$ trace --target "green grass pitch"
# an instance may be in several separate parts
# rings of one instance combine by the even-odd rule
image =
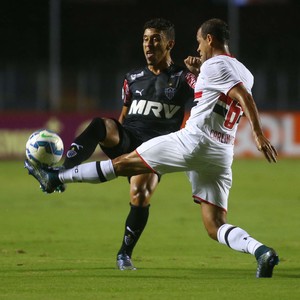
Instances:
[[[107,299],[149,299],[178,300],[184,299],[223,300],[298,299],[300,295],[300,217],[300,160],[281,160],[276,164],[270,164],[263,160],[235,160],[233,167],[233,186],[230,194],[228,220],[232,224],[239,225],[259,240],[273,247],[278,251],[281,261],[274,271],[273,279],[255,279],[256,262],[253,256],[236,252],[208,238],[202,224],[199,206],[193,203],[189,183],[184,173],[165,175],[153,197],[148,224],[132,257],[138,271],[120,271],[115,269],[115,256],[120,246],[124,223],[129,207],[128,184],[125,177],[101,185],[69,184],[65,193],[46,195],[39,190],[37,182],[26,173],[22,162],[0,162],[0,299],[26,300]]]

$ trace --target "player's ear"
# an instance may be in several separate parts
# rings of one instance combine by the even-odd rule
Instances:
[[[206,39],[207,42],[210,46],[213,41],[213,36],[211,34],[207,34]]]
[[[166,48],[167,50],[171,50],[174,46],[175,45],[175,41],[171,40],[172,41],[169,41]]]

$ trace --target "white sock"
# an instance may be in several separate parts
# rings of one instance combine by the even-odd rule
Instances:
[[[104,182],[116,178],[113,166],[111,160],[106,160],[106,161],[86,163],[75,167],[71,169],[63,170],[59,171],[59,179],[64,183],[76,182],[97,183]]]
[[[224,244],[233,249],[241,252],[253,254],[254,256],[255,250],[263,244],[253,238],[244,230],[240,228],[233,225],[227,224],[223,224],[219,229],[217,234],[218,240],[221,244]]]
[[[113,165],[111,160],[107,160],[105,161],[101,161],[100,163],[100,167],[98,167],[98,171],[98,172],[102,173],[107,182],[108,181],[109,181],[116,178],[117,177],[115,173]],[[102,170],[99,171],[99,169],[100,169]],[[99,176],[100,178],[100,175]]]

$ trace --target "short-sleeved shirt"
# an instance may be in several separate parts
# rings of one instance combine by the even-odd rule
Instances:
[[[196,202],[207,202],[227,210],[228,197],[232,182],[231,166],[233,158],[233,146],[239,119],[243,113],[241,106],[227,95],[229,91],[238,84],[243,84],[250,94],[253,83],[253,76],[245,66],[233,57],[221,55],[211,58],[204,62],[195,86],[195,99],[196,105],[192,108],[190,116],[184,128],[168,135],[156,137],[144,143],[135,150],[138,154],[151,169],[160,174],[185,171],[191,183],[193,196]]]
[[[143,141],[145,141],[156,136],[176,131],[180,129],[185,113],[185,108],[188,102],[192,102],[194,95],[194,89],[196,77],[185,68],[174,64],[156,75],[146,67],[140,69],[136,69],[126,74],[123,86],[122,95],[124,105],[129,107],[129,111],[123,123],[124,127],[132,132]]]

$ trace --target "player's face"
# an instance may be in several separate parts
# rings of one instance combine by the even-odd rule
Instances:
[[[201,30],[201,28],[200,28],[197,33],[197,40],[199,44],[197,50],[198,54],[199,53],[201,64],[202,64],[208,59],[212,57],[212,48],[211,48],[209,39],[208,35],[204,38],[203,38]]]
[[[148,65],[158,65],[163,62],[167,61],[167,56],[169,52],[169,43],[166,37],[162,32],[158,30],[153,28],[149,28],[144,31],[143,40],[143,48],[145,57]]]

